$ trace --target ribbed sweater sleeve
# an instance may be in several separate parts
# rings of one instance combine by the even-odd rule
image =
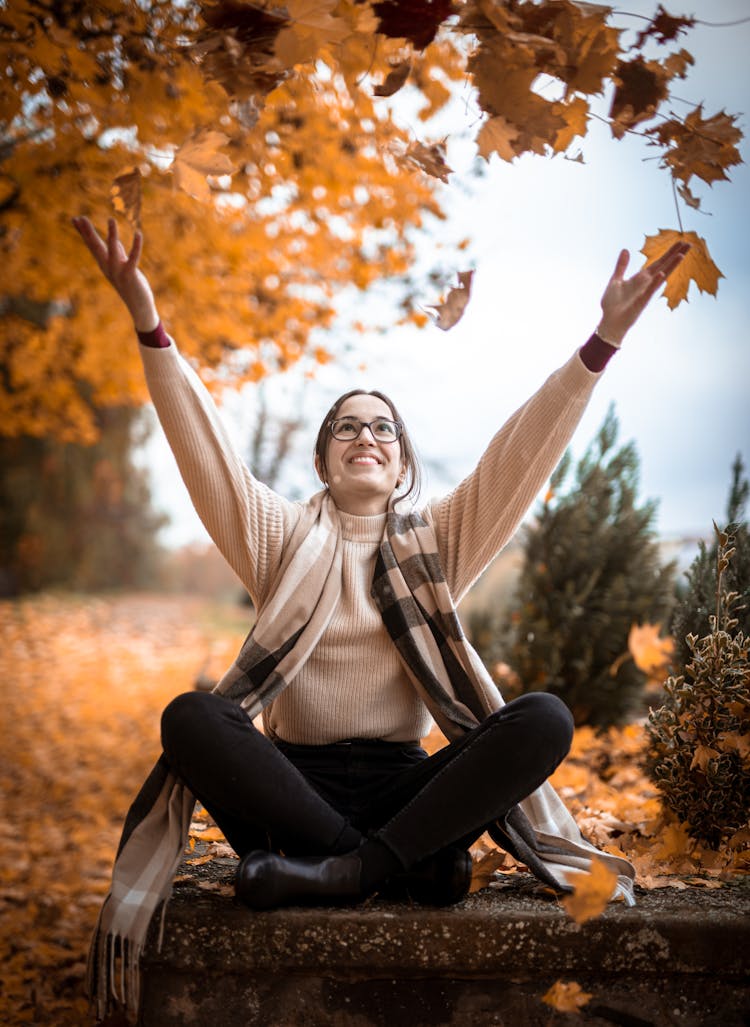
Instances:
[[[513,414],[493,438],[474,471],[445,497],[428,505],[425,512],[435,528],[441,560],[453,599],[457,602],[513,535],[535,497],[558,463],[580,420],[599,375],[587,368],[577,351],[566,364],[550,376],[537,392]]]
[[[221,421],[213,400],[198,376],[180,355],[171,338],[167,347],[139,346],[148,388],[158,416],[194,506],[206,529],[222,554],[247,589],[256,606],[260,605],[273,582],[281,560],[284,545],[299,517],[300,506],[289,502],[253,477],[236,450]]]

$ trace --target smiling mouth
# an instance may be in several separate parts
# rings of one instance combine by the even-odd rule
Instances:
[[[372,456],[359,456],[351,458],[350,464],[371,465],[379,466],[381,462]]]

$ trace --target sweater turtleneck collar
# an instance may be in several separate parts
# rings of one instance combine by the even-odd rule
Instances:
[[[382,539],[385,529],[387,513],[371,515],[356,515],[337,510],[343,539],[356,542],[378,542]]]

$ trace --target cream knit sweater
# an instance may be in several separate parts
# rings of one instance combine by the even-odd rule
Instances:
[[[340,513],[344,541],[340,600],[314,652],[294,680],[264,712],[264,721],[278,737],[296,744],[323,744],[347,738],[377,738],[399,742],[423,738],[432,725],[429,712],[410,684],[369,592],[374,565],[385,524],[385,514],[364,517]],[[277,573],[286,544],[304,506],[291,503],[252,477],[230,441],[211,397],[173,343],[164,349],[140,346],[150,395],[195,507],[212,539],[247,589],[257,609],[262,606]],[[577,352],[499,429],[473,472],[450,494],[423,507],[422,514],[434,527],[446,580],[456,603],[511,537],[537,493],[558,462],[577,425],[600,374],[588,370]]]

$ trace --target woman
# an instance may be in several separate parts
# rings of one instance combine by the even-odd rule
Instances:
[[[325,488],[305,503],[290,503],[251,477],[225,434],[212,401],[163,328],[147,281],[138,266],[143,240],[138,232],[128,255],[111,220],[105,242],[85,217],[73,222],[134,320],[152,398],[195,506],[217,546],[248,589],[258,612],[255,627],[213,694],[182,694],[165,709],[162,722],[163,754],[130,810],[92,951],[90,978],[102,1013],[116,988],[112,961],[119,952],[128,983],[123,1000],[137,1006],[137,961],[151,915],[168,893],[185,841],[195,796],[205,805],[239,855],[237,897],[255,910],[290,904],[356,902],[375,892],[408,895],[420,901],[448,904],[465,896],[472,870],[467,848],[485,829],[543,880],[564,891],[567,872],[587,872],[593,852],[546,780],[569,750],[573,720],[563,703],[551,694],[529,693],[506,705],[460,629],[454,606],[510,537],[565,449],[600,374],[648,302],[688,251],[683,243],[627,280],[628,252],[622,252],[602,298],[602,318],[596,332],[496,434],[474,472],[447,496],[414,512],[403,499],[416,491],[420,471],[398,410],[382,393],[355,391],[340,398],[324,418],[315,447],[315,467]],[[621,858],[601,856],[617,874],[617,891],[632,903],[632,867]],[[419,744],[434,718],[451,743],[429,758]],[[265,731],[257,731],[251,720],[262,711]]]

